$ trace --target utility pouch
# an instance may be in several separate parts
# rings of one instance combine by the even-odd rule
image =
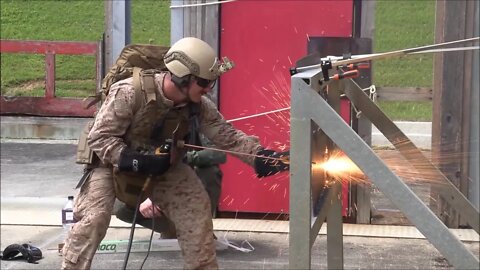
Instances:
[[[77,147],[76,158],[76,163],[79,164],[92,164],[93,160],[93,152],[88,145],[87,140],[87,139],[89,132],[93,126],[94,121],[91,121],[86,124],[80,135],[79,140]]]
[[[124,172],[120,173],[114,171],[114,186],[117,199],[124,203],[128,206],[135,209],[137,205],[138,196],[141,193],[147,177],[139,177],[139,175],[135,173]],[[142,202],[149,197],[152,191],[149,188],[143,195]]]

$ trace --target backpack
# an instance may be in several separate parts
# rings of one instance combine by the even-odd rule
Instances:
[[[140,76],[142,71],[149,70],[164,71],[166,68],[163,58],[166,53],[171,47],[157,45],[143,44],[130,44],[123,48],[115,63],[103,79],[101,86],[101,91],[95,95],[87,97],[84,101],[84,107],[88,108],[101,101],[103,101],[108,94],[111,86],[116,82],[133,76],[134,80],[134,87],[137,93],[141,90],[140,83]],[[89,101],[90,97],[94,100]],[[148,95],[148,89],[146,89],[147,93]]]

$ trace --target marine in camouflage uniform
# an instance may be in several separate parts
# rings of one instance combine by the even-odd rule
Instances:
[[[126,193],[133,193],[137,198],[141,191],[134,183],[144,183],[150,178],[152,184],[138,201],[150,198],[175,225],[179,244],[182,251],[185,269],[217,269],[210,200],[200,180],[193,169],[181,161],[183,154],[175,155],[176,144],[167,156],[152,154],[157,147],[164,145],[166,139],[171,138],[173,129],[180,139],[188,136],[189,111],[194,103],[199,106],[197,130],[212,142],[218,148],[251,155],[236,155],[244,162],[253,166],[260,177],[288,169],[287,164],[273,162],[272,158],[278,160],[284,154],[261,148],[257,137],[247,135],[226,122],[213,103],[203,95],[211,89],[212,83],[221,73],[221,67],[212,48],[203,41],[193,38],[185,38],[175,43],[165,57],[165,61],[170,72],[153,73],[155,95],[153,99],[148,99],[148,92],[139,102],[132,78],[119,81],[112,86],[96,117],[88,136],[88,144],[98,158],[92,166],[92,173],[82,186],[75,200],[74,217],[76,221],[68,235],[63,250],[62,269],[89,269],[96,250],[107,231],[116,197],[128,204],[133,205]],[[146,85],[145,77],[142,77],[142,86]]]

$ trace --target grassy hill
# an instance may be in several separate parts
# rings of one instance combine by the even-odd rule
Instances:
[[[104,0],[46,0],[42,1],[26,0],[1,0],[1,28],[0,35],[1,39],[84,41],[97,41],[101,39],[104,27]],[[433,43],[435,5],[435,1],[419,0],[377,0],[375,16],[376,28],[374,44],[374,52],[381,52],[424,45]],[[42,55],[3,54],[1,58],[1,92],[5,95],[20,95],[43,96],[44,60]],[[374,83],[378,86],[393,86],[404,87],[411,86],[430,87],[432,83],[432,55],[420,55],[401,59],[378,60],[374,64]],[[132,2],[132,42],[142,43],[169,44],[170,20],[169,1],[138,0]],[[93,57],[81,56],[66,56],[56,56],[57,96],[78,96],[83,97],[92,92],[95,87],[95,62]],[[431,103],[389,102],[380,105],[388,115],[396,119],[411,120],[429,120],[431,115]]]

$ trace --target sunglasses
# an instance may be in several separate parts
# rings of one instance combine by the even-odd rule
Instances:
[[[203,88],[213,88],[215,86],[216,82],[216,80],[209,80],[202,78],[198,78],[197,76],[196,81],[197,85]]]

